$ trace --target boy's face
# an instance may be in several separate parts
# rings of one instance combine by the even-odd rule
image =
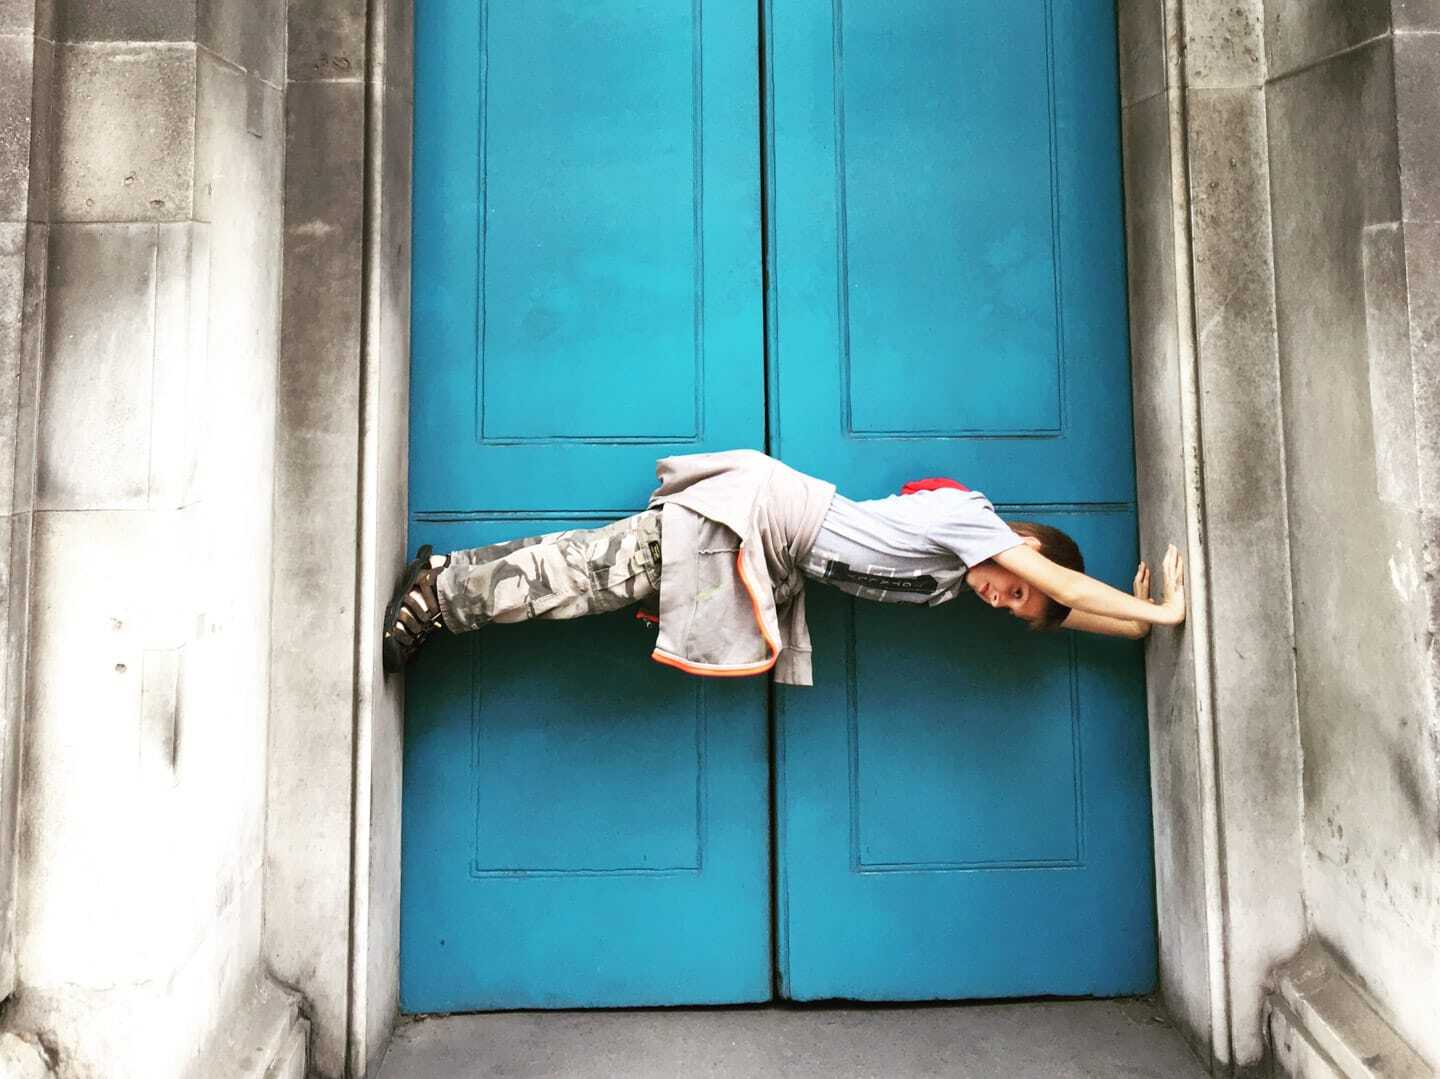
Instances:
[[[991,558],[967,570],[965,581],[981,601],[998,610],[1007,610],[1014,616],[1029,622],[1038,621],[1045,613],[1049,600],[1048,596],[998,564]],[[1039,548],[1039,541],[1027,536],[1022,539],[1028,545]]]

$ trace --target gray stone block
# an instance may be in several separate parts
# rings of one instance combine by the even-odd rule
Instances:
[[[187,219],[192,211],[196,99],[195,48],[186,45],[61,46],[57,56],[56,146],[53,177],[52,215],[58,221],[174,221]]]
[[[1400,220],[1401,207],[1392,56],[1389,42],[1380,41],[1273,83],[1267,93],[1271,165],[1277,208],[1290,197],[1290,180],[1309,172],[1312,178],[1305,182],[1306,195],[1328,214],[1337,230],[1328,236],[1307,230],[1319,242],[1341,241],[1357,251],[1361,227]]]
[[[30,132],[28,219],[32,221],[48,221],[50,213],[52,168],[54,141],[54,113],[55,83],[54,76],[55,46],[52,42],[36,37],[32,58],[32,98]]]
[[[290,0],[288,11],[288,78],[292,81],[347,79],[363,79],[365,71],[366,0]]]
[[[228,438],[229,446],[214,446],[214,423],[204,424],[192,432],[192,443],[212,444],[194,481],[194,498],[241,481],[246,468],[269,477],[273,472],[275,391],[279,339],[283,220],[283,109],[281,92],[262,83],[259,120],[266,137],[259,140],[246,132],[247,77],[230,68],[216,72],[217,99],[226,103],[218,118],[215,160],[216,175],[221,178],[212,203],[212,220],[206,229],[209,257],[208,316],[191,351],[192,386],[197,372],[211,388],[228,385],[227,398],[242,401],[254,424],[264,422],[265,438],[246,429]],[[205,398],[188,408],[191,416],[228,409],[224,399]]]
[[[364,86],[358,83],[291,84],[287,97],[286,237],[280,409],[292,429],[351,431],[359,344],[362,251]]]
[[[414,4],[408,0],[385,0],[384,17],[385,61],[382,75],[387,93],[397,93],[404,99],[413,100],[414,70]]]
[[[54,0],[56,28],[59,40],[66,42],[194,42],[196,6],[195,0]]]
[[[1380,501],[1404,508],[1418,507],[1415,386],[1411,360],[1404,235],[1398,223],[1368,226],[1364,231],[1361,249],[1363,271],[1369,393],[1368,397],[1374,440],[1375,491]]]
[[[356,550],[363,236],[365,87],[361,82],[291,82],[286,97],[285,237],[281,353],[278,386],[274,560],[276,646],[272,654],[272,699],[287,702],[275,713],[294,719],[272,724],[266,883],[267,957],[277,975],[304,992],[314,1011],[313,1070],[339,1075],[345,1067],[345,1036],[348,873],[352,768],[348,748],[354,727],[354,646],[347,635],[333,633],[335,612],[353,609]],[[312,641],[303,655],[284,645],[298,634]],[[306,835],[298,834],[286,821],[307,820]],[[316,851],[336,853],[317,869]]]
[[[197,16],[197,41],[220,56],[276,86],[284,85],[285,77],[285,47],[286,21],[285,0],[199,0]]]
[[[156,486],[153,453],[158,432],[162,447],[171,444],[162,434],[174,420],[166,410],[175,397],[173,385],[182,378],[187,319],[190,225],[53,225],[50,262],[50,319],[42,380],[44,403],[39,417],[37,503],[43,509],[141,508],[151,505],[153,492],[164,500],[164,484]]]
[[[20,378],[23,359],[23,325],[27,226],[23,223],[0,223],[0,517],[14,511],[14,487],[17,441],[17,423],[20,398]]]
[[[1440,952],[1414,928],[1434,921],[1433,864],[1440,857],[1434,767],[1434,703],[1427,687],[1430,610],[1422,513],[1383,496],[1405,483],[1377,483],[1377,469],[1402,448],[1386,445],[1403,390],[1395,334],[1371,329],[1395,316],[1397,272],[1388,234],[1400,217],[1392,49],[1384,40],[1313,66],[1271,85],[1268,102],[1280,347],[1291,536],[1299,726],[1304,766],[1306,898],[1309,925],[1332,943],[1373,990],[1394,1028],[1424,1053],[1440,1059],[1440,1038],[1426,994],[1440,972]],[[1434,372],[1415,373],[1418,389]]]
[[[1167,103],[1164,96],[1156,96],[1123,110],[1123,142],[1132,373],[1135,425],[1137,480],[1142,531],[1147,543],[1184,518],[1182,490],[1172,473],[1176,465],[1174,434],[1179,415],[1174,406],[1175,366],[1178,347],[1175,314],[1175,276]]]
[[[30,35],[34,30],[34,0],[0,0],[0,34]]]
[[[149,501],[150,393],[154,347],[154,305],[158,248],[155,226],[142,225],[51,226],[50,320],[42,380],[44,399],[38,429],[37,503],[44,509],[140,508]]]
[[[1274,78],[1325,58],[1387,32],[1390,28],[1390,0],[1264,0],[1266,19],[1265,35],[1270,77]]]
[[[1396,98],[1403,216],[1406,221],[1440,222],[1440,34],[1402,34],[1395,38]]]
[[[50,40],[54,35],[53,0],[0,0],[0,34],[17,33],[27,35],[33,34]]]
[[[1192,88],[1225,88],[1257,86],[1263,83],[1266,73],[1264,30],[1263,0],[1208,0],[1202,3],[1186,3],[1185,8],[1185,64],[1187,85]]]
[[[1182,466],[1176,310],[1176,281],[1167,96],[1158,94],[1122,110],[1137,488],[1142,551],[1163,551],[1167,542],[1183,543],[1186,530],[1185,474]],[[1149,715],[1152,791],[1155,807],[1155,869],[1162,992],[1180,1027],[1208,1045],[1210,1026],[1208,975],[1196,958],[1207,953],[1202,837],[1195,725],[1194,657],[1188,629],[1155,631],[1147,644],[1147,706]]]
[[[1259,1016],[1268,969],[1297,947],[1305,930],[1301,894],[1300,760],[1296,742],[1288,539],[1278,363],[1264,104],[1260,88],[1191,91],[1187,109],[1198,370],[1204,453],[1204,510],[1219,773],[1226,828],[1223,843],[1227,868],[1228,966],[1233,1014],[1231,1040],[1236,1063],[1257,1065],[1266,1051]]]
[[[25,243],[25,268],[24,305],[21,320],[21,347],[15,389],[16,398],[13,419],[13,485],[8,503],[12,512],[28,512],[33,508],[36,473],[36,440],[39,409],[38,395],[47,321],[49,246],[49,226],[30,222]]]
[[[1164,23],[1164,0],[1119,0],[1117,11],[1121,96],[1123,104],[1134,104],[1165,89],[1167,78]]]
[[[387,91],[383,100],[382,160],[383,164],[380,223],[381,339],[385,354],[381,362],[408,365],[411,265],[412,169],[413,118],[409,99]]]
[[[1406,223],[1404,228],[1410,348],[1413,371],[1416,418],[1416,451],[1420,502],[1423,513],[1432,518],[1440,514],[1440,223]],[[1437,598],[1431,600],[1436,619],[1440,623],[1440,571],[1427,578]],[[1440,559],[1440,531],[1427,529],[1424,534],[1430,538],[1432,558]]]
[[[185,504],[196,455],[195,377],[201,375],[204,363],[197,364],[192,347],[207,318],[209,267],[206,227],[187,224],[165,224],[156,226],[157,245],[152,364],[149,398],[150,426],[148,452],[147,506],[157,509],[176,509]]]
[[[35,354],[43,312],[43,277],[45,238],[44,226],[0,222],[0,515],[28,511],[31,507],[33,476],[33,422],[35,413],[30,399],[35,387]]]
[[[17,942],[16,935],[17,856],[21,747],[24,718],[23,669],[29,610],[29,557],[32,514],[23,513],[0,517],[0,649],[0,751],[0,992],[12,992],[15,987]]]
[[[1440,30],[1440,0],[1392,0],[1392,16],[1395,28],[1400,31],[1427,30]]]
[[[30,161],[33,39],[19,34],[0,34],[0,221],[24,221],[28,214],[29,170]]]

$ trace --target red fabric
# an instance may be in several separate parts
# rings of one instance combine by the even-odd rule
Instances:
[[[941,477],[932,477],[908,482],[903,485],[900,494],[905,495],[910,495],[918,492],[946,488],[951,488],[963,491],[970,491],[968,487],[952,479]]]

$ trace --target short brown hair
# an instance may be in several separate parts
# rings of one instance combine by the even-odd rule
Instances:
[[[1005,522],[1017,535],[1032,537],[1040,542],[1039,552],[1053,562],[1079,573],[1085,573],[1085,565],[1082,553],[1073,538],[1059,528],[1035,522],[1014,520]],[[1041,631],[1053,631],[1061,627],[1072,609],[1047,596],[1048,603],[1042,616],[1031,627]]]

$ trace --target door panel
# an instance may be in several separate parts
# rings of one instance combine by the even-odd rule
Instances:
[[[1152,989],[1155,976],[1153,894],[1144,699],[1134,644],[1078,634],[1038,635],[966,598],[935,608],[903,608],[858,601],[830,589],[812,588],[808,600],[818,676],[815,688],[777,688],[781,989],[792,999],[916,1000],[1039,995],[1115,995]],[[1133,516],[1126,510],[1032,512],[1027,515],[1065,529],[1083,546],[1097,575],[1121,576],[1133,554]]]
[[[412,452],[424,465],[411,473],[411,506],[428,512],[486,506],[511,510],[624,509],[642,499],[657,456],[764,444],[755,12],[661,0],[492,4],[485,0],[430,0],[417,11],[414,357]]]
[[[500,4],[430,0],[418,6],[410,541],[445,551],[571,527],[592,527],[643,507],[659,455],[764,444],[756,14],[666,0]],[[627,612],[579,621],[507,625],[430,645],[407,676],[400,992],[405,1011],[742,1002],[768,999],[771,988],[768,715],[764,681],[698,681],[649,660],[654,637]]]
[[[401,1002],[406,1012],[755,1001],[769,999],[771,986],[768,747],[765,685],[760,680],[700,680],[650,661],[648,631],[625,611],[580,621],[513,624],[429,644],[408,674],[402,867]],[[510,536],[593,523],[548,520],[514,523],[421,524],[416,539],[439,547],[476,546]]]
[[[1133,496],[1113,5],[1097,3],[906,0],[883,4],[835,0],[788,0],[768,4],[768,115],[773,296],[771,355],[773,448],[800,469],[842,479],[842,491],[867,496],[889,492],[916,471],[944,466],[1001,502],[1132,502]]]
[[[1121,223],[1113,5],[902,0],[884,5],[845,0],[777,0],[767,6],[771,304],[771,451],[862,499],[894,493],[905,480],[942,473],[986,491],[1007,516],[1046,520],[1078,540],[1094,574],[1128,581],[1136,561]],[[1147,761],[1139,649],[1134,643],[1035,633],[964,598],[935,609],[886,607],[811,588],[817,686],[777,689],[780,965],[785,996],[885,1000],[1137,992],[1155,984]]]

